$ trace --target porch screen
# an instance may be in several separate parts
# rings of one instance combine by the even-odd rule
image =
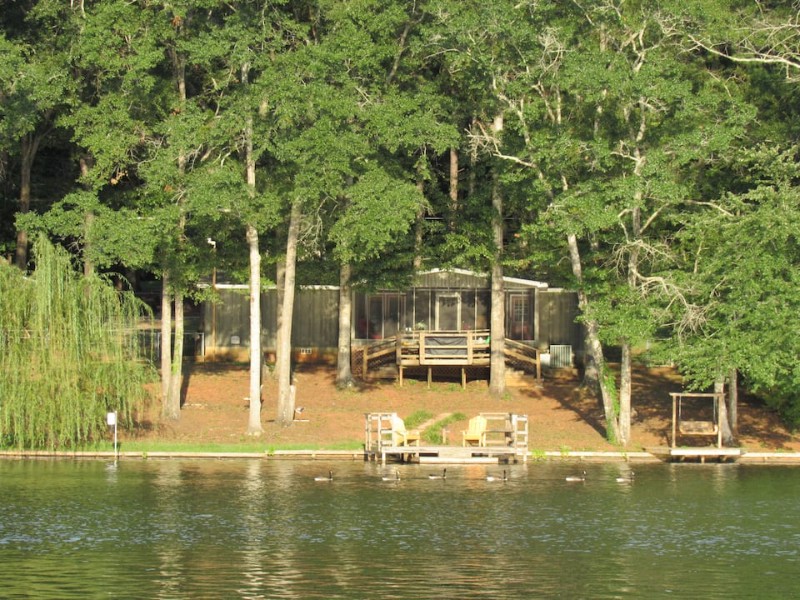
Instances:
[[[391,293],[384,293],[380,294],[373,294],[365,296],[363,302],[357,302],[355,306],[355,331],[357,339],[381,339],[394,336],[402,329],[405,318],[405,304],[406,298],[403,294]]]

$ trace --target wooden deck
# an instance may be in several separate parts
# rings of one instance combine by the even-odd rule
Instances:
[[[361,374],[367,380],[370,371],[385,366],[391,361],[396,365],[399,383],[402,387],[406,372],[410,370],[425,371],[429,387],[432,382],[434,372],[460,371],[462,388],[466,386],[467,373],[489,369],[491,362],[490,332],[486,330],[472,330],[468,331],[419,331],[404,333],[397,336],[370,344],[361,350]],[[507,363],[533,373],[537,381],[541,381],[541,362],[539,350],[530,345],[512,340],[505,339],[505,358]]]
[[[407,368],[425,367],[427,374],[427,380],[430,387],[434,368],[449,367],[456,367],[460,369],[462,387],[466,386],[466,368],[480,366],[486,367],[490,366],[490,342],[488,329],[475,331],[451,332],[421,331],[399,335],[396,339],[396,361],[399,373],[399,385],[403,386],[404,372]]]

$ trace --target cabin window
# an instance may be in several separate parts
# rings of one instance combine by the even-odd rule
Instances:
[[[382,339],[395,336],[404,325],[406,297],[402,294],[392,293],[382,293],[367,295],[363,304],[359,302],[355,307],[356,335],[357,339]]]
[[[418,289],[414,289],[412,293],[413,300],[412,301],[413,312],[412,321],[408,326],[414,330],[428,330],[433,329],[431,313],[431,302],[432,294],[430,290]]]
[[[491,293],[487,291],[477,291],[475,295],[476,300],[475,321],[475,330],[485,330],[490,328],[490,319]]]

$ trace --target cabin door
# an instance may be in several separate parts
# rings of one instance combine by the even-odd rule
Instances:
[[[527,294],[513,294],[508,297],[507,315],[506,337],[513,340],[528,340],[533,339],[532,325],[529,307],[529,300]]]
[[[443,331],[454,331],[459,329],[461,306],[461,299],[460,294],[438,294],[436,306],[436,330]]]

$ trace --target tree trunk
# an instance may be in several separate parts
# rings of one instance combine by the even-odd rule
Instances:
[[[459,157],[458,148],[452,147],[450,151],[449,189],[450,206],[448,227],[453,232],[457,225],[457,218],[459,205],[458,202],[458,195]]]
[[[175,332],[174,337],[171,370],[168,403],[168,418],[175,419],[179,419],[180,415],[183,375],[184,335],[184,322],[185,324],[183,304],[184,298],[182,292],[176,292],[174,296],[174,312]]]
[[[424,236],[425,219],[426,209],[424,204],[421,204],[417,212],[414,229],[414,247],[413,268],[415,273],[420,272],[422,265],[422,259]],[[417,188],[421,195],[424,195],[424,180],[421,166],[417,167]]]
[[[582,288],[582,264],[576,236],[568,233],[567,239],[572,270],[578,284],[578,294],[579,308],[585,319],[584,324],[586,331],[586,350],[597,369],[600,376],[598,380],[598,387],[603,407],[606,423],[606,434],[608,439],[613,442],[619,439],[619,431],[613,396],[611,392],[611,381],[606,381],[605,370],[605,363],[602,346],[599,336],[599,326],[596,320],[591,317],[588,300],[585,292]]]
[[[353,383],[351,368],[351,329],[352,301],[350,278],[351,278],[351,265],[347,263],[341,266],[340,277],[338,335],[337,369],[336,384],[337,388],[342,389],[352,387]]]
[[[491,292],[490,337],[490,393],[497,397],[501,396],[505,391],[505,293],[502,262],[503,254],[503,202],[498,175],[495,171],[493,179],[492,196],[492,226],[494,246],[494,254],[492,267]],[[503,128],[501,122],[498,128]]]
[[[285,281],[286,265],[285,260],[278,260],[276,264],[276,301],[277,305],[276,314],[276,331],[275,354],[275,364],[272,373],[272,378],[277,379],[278,375],[278,369],[277,367],[280,363],[280,353],[282,346],[281,340],[283,329],[282,320],[283,300],[285,288]]]
[[[261,423],[261,329],[260,290],[260,257],[258,241],[258,233],[255,227],[247,225],[246,238],[249,250],[250,266],[250,283],[249,298],[250,320],[250,349],[249,406],[248,435],[260,435],[263,431]]]
[[[261,424],[261,378],[262,364],[261,329],[261,278],[260,274],[261,262],[258,231],[254,225],[248,224],[246,228],[246,239],[249,250],[250,278],[249,302],[250,318],[250,343],[249,404],[248,435],[257,436],[263,432]],[[255,197],[256,191],[256,167],[253,149],[254,138],[253,127],[253,117],[249,115],[246,120],[244,133],[245,137],[245,149],[246,177],[248,192],[251,199]],[[249,64],[245,63],[241,68],[242,81],[244,85],[248,85]]]
[[[715,393],[723,394],[722,401],[719,402],[719,414],[717,415],[718,427],[720,428],[722,441],[724,445],[731,446],[734,444],[734,437],[731,428],[724,393],[724,377],[722,376],[715,381],[714,388]]]
[[[625,447],[630,440],[631,418],[632,373],[632,351],[629,343],[623,342],[621,348],[622,352],[620,380],[619,403],[619,436],[618,441]]]
[[[160,362],[161,376],[162,400],[162,413],[165,417],[175,419],[178,415],[171,415],[169,410],[170,406],[169,403],[171,384],[172,338],[172,308],[171,295],[169,287],[170,280],[168,271],[165,270],[162,275],[161,310],[161,341],[160,346],[161,358]]]
[[[32,167],[41,137],[30,133],[22,138],[21,145],[19,213],[24,214],[29,212],[31,203],[31,177]],[[21,270],[26,271],[28,258],[28,232],[21,228],[17,233],[16,241],[15,264]]]
[[[292,205],[287,240],[286,264],[284,294],[281,315],[281,327],[278,372],[278,415],[277,422],[284,426],[292,425],[294,414],[294,395],[291,389],[291,345],[296,263],[297,244],[301,211],[299,200],[295,200]]]
[[[176,272],[166,268],[164,275],[164,288],[167,289],[167,282],[173,287],[174,321],[174,340],[171,345],[172,331],[167,331],[163,321],[164,313],[170,314],[169,297],[162,296],[162,389],[166,389],[163,407],[164,416],[169,419],[179,419],[180,413],[182,382],[184,322],[183,297],[182,289],[185,284],[181,278],[176,276]],[[173,52],[174,80],[181,106],[186,104],[185,63],[177,54]],[[176,251],[179,257],[186,224],[186,218],[183,208],[184,201],[182,195],[178,202],[179,214],[177,228],[177,236],[178,242]],[[184,151],[179,151],[177,161],[178,179],[182,182],[186,167],[186,157]],[[164,350],[170,346],[171,360],[165,360]]]
[[[727,397],[728,407],[728,420],[732,435],[735,439],[738,434],[738,375],[736,369],[732,369],[729,378],[729,392]]]

